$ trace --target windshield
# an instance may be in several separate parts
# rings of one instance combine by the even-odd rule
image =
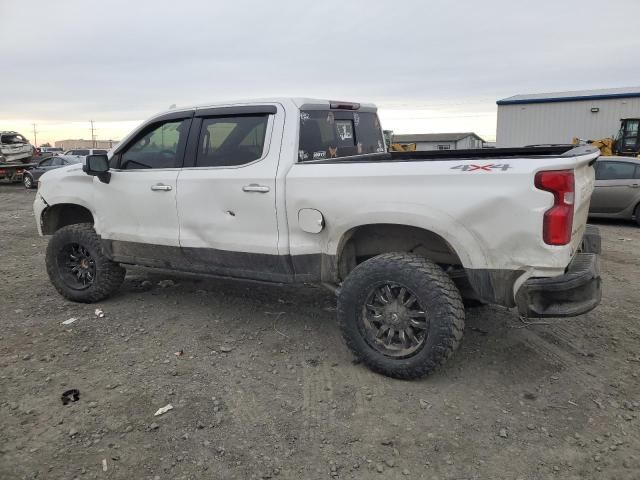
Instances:
[[[26,138],[19,134],[5,134],[0,137],[0,143],[5,144],[25,144],[29,142]]]
[[[76,164],[83,163],[83,159],[71,158],[72,159],[67,159],[67,163],[70,164]]]

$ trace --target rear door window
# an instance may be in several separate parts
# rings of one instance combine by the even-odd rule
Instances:
[[[196,167],[217,167],[245,165],[261,158],[263,154],[269,114],[252,114],[246,115],[203,118],[200,133],[196,162]]]
[[[606,161],[600,163],[597,170],[596,177],[597,180],[620,180],[633,179],[635,176],[636,168],[636,164],[625,162]]]
[[[300,112],[300,134],[298,155],[301,162],[345,157],[357,155],[380,153],[385,153],[383,133],[376,113],[338,110],[309,110]]]

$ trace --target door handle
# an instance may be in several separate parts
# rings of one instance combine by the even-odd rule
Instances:
[[[250,184],[242,187],[243,192],[251,192],[266,193],[270,191],[270,188],[267,186],[255,184]]]
[[[173,189],[172,188],[170,185],[158,184],[152,186],[151,185],[151,190],[154,191],[170,191]]]
[[[640,184],[632,184],[628,186],[631,188],[640,188]]]

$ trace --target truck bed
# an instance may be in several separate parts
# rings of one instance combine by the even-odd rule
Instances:
[[[384,162],[395,161],[400,162],[437,160],[441,161],[465,159],[470,160],[474,159],[511,158],[533,158],[562,156],[567,157],[581,155],[595,151],[595,147],[588,146],[562,145],[551,145],[549,146],[538,146],[511,148],[498,148],[476,149],[420,151],[400,152],[391,152],[330,159],[314,160],[305,161],[304,163],[351,163],[380,161]]]
[[[401,152],[389,152],[393,160],[425,160],[436,159],[440,161],[448,159],[473,158],[505,158],[520,157],[525,158],[529,157],[550,156],[561,156],[576,148],[576,145],[555,145],[553,146],[540,146],[509,148],[464,149],[458,150],[443,150],[423,151]]]

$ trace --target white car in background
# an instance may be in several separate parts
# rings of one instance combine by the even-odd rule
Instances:
[[[48,155],[46,156],[53,155],[51,156],[60,155],[64,153],[63,149],[58,147],[39,147],[39,152],[40,150],[41,155]]]
[[[90,155],[107,154],[108,150],[104,149],[76,149],[65,152],[63,156],[71,160],[76,160],[85,161],[86,156]]]

